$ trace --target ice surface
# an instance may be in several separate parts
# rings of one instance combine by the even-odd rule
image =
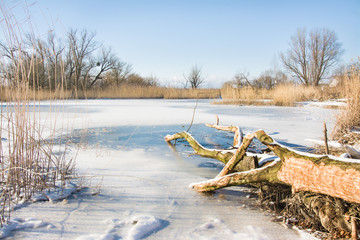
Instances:
[[[340,99],[336,100],[320,101],[315,101],[303,102],[299,103],[303,105],[306,107],[342,107],[346,106],[346,99]]]
[[[139,215],[127,220],[111,219],[105,222],[108,226],[104,234],[93,234],[81,236],[76,238],[76,240],[103,240],[118,239],[133,240],[137,240],[142,239],[150,235],[155,232],[161,228],[165,221],[163,221],[153,216],[149,215]]]
[[[40,228],[46,226],[52,226],[48,223],[46,223],[41,220],[30,218],[24,219],[16,218],[10,221],[0,229],[0,238],[4,238],[8,237],[11,233],[13,231],[23,229],[29,229],[29,228],[33,229]]]
[[[30,216],[52,224],[52,228],[29,228],[12,232],[9,238],[20,239],[122,239],[127,238],[142,239],[250,239],[312,239],[309,234],[286,228],[270,220],[272,216],[250,208],[252,202],[251,191],[244,187],[233,187],[217,191],[213,194],[200,194],[188,188],[189,183],[203,181],[217,175],[221,166],[217,161],[190,155],[193,151],[183,142],[177,141],[176,149],[167,145],[163,136],[186,130],[191,120],[196,100],[80,100],[73,101],[55,103],[43,102],[39,110],[41,116],[38,120],[44,125],[43,136],[51,136],[51,126],[56,126],[58,135],[70,133],[56,140],[69,144],[69,157],[77,157],[77,170],[84,178],[84,186],[92,187],[70,196],[67,201],[33,203],[14,212],[13,217],[25,219]],[[194,124],[189,132],[206,148],[226,148],[231,146],[233,138],[231,133],[221,132],[203,126],[204,123],[212,123],[216,121],[215,115],[219,115],[221,125],[238,125],[246,133],[262,128],[279,142],[307,147],[307,138],[318,139],[322,138],[322,126],[324,119],[331,128],[335,110],[312,107],[301,108],[210,105],[208,100],[200,100],[195,115]]]
[[[53,190],[49,192],[45,190],[40,194],[32,196],[32,200],[34,202],[43,200],[47,200],[53,203],[53,202],[65,199],[75,192],[77,189],[76,185],[70,182],[66,187]]]

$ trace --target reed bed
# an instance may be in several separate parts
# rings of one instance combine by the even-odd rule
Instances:
[[[1,22],[2,28],[6,37],[6,43],[13,52],[8,60],[14,63],[10,65],[0,61],[0,69],[2,73],[0,81],[2,85],[0,88],[1,101],[7,101],[7,103],[1,102],[0,128],[0,226],[9,221],[13,207],[17,203],[29,200],[36,194],[44,194],[49,191],[61,191],[66,185],[68,177],[72,175],[74,170],[74,161],[65,157],[65,147],[61,145],[56,145],[55,151],[55,144],[52,140],[55,132],[55,121],[47,126],[49,128],[46,139],[44,139],[44,126],[41,122],[41,117],[38,109],[41,98],[40,91],[30,87],[32,81],[36,81],[36,77],[31,78],[34,74],[35,58],[31,57],[24,58],[20,53],[24,52],[21,45],[23,33],[10,9],[0,3],[0,10],[4,18]],[[49,92],[46,98],[50,99],[61,98],[65,94],[61,91],[54,93]]]
[[[104,89],[91,89],[84,91],[79,91],[78,98],[95,99],[109,98],[112,99],[195,99],[199,98],[204,99],[210,99],[219,98],[220,94],[220,91],[216,89],[190,89],[170,88],[151,86],[141,86],[121,85],[123,86],[108,87]]]
[[[1,141],[0,149],[1,153],[0,176],[0,192],[1,216],[0,221],[1,225],[10,218],[12,206],[20,202],[30,200],[36,194],[42,194],[44,191],[49,192],[59,191],[66,187],[68,178],[74,174],[74,160],[65,158],[66,147],[58,144],[55,151],[55,144],[53,141],[55,130],[55,120],[49,127],[46,140],[43,136],[43,131],[44,127],[41,123],[41,117],[38,111],[39,102],[28,99],[25,97],[32,95],[32,99],[36,97],[36,93],[29,88],[26,83],[22,83],[13,88],[8,88],[5,97],[10,101],[6,104],[2,103],[0,120],[1,124],[1,129],[0,133]],[[47,119],[48,122],[53,120]]]
[[[53,91],[42,89],[35,90],[31,92],[24,93],[20,96],[24,99],[35,100],[35,101],[46,100],[79,99],[198,99],[196,98],[205,99],[215,99],[220,97],[221,93],[219,89],[193,89],[173,88],[150,86],[125,86],[108,87],[104,89],[98,88],[77,91],[77,95],[75,96],[72,91],[60,89]],[[0,101],[5,102],[12,102],[12,91],[14,90],[7,87],[0,87]]]
[[[225,87],[221,89],[221,95],[223,99],[228,100],[247,100],[247,101],[263,99],[268,99],[272,98],[272,96],[271,92],[265,89],[261,89],[248,87],[239,88]]]
[[[274,104],[278,106],[294,106],[296,102],[306,101],[310,100],[319,99],[319,95],[321,90],[322,89],[311,86],[307,86],[299,85],[287,84],[289,85],[280,85],[273,89],[272,91]]]
[[[336,117],[336,126],[332,134],[332,137],[341,141],[344,143],[360,143],[360,133],[359,135],[360,127],[360,70],[359,65],[354,66],[349,70],[347,75],[345,75],[343,83],[343,95],[345,95],[347,100],[347,105],[341,109],[340,113]]]
[[[225,87],[221,89],[221,95],[224,102],[217,102],[217,104],[238,104],[261,105],[291,106],[295,106],[297,102],[307,101],[312,100],[324,100],[333,99],[337,97],[343,96],[342,91],[338,89],[327,86],[317,86],[319,87],[290,84],[281,84],[271,89],[262,89],[247,87],[239,88]]]

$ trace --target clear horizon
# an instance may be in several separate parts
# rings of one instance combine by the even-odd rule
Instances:
[[[55,31],[59,37],[69,29],[85,29],[91,32],[96,32],[96,40],[111,47],[121,60],[132,65],[135,72],[143,76],[156,76],[162,85],[177,85],[185,80],[183,75],[190,71],[192,66],[197,65],[201,68],[206,81],[203,87],[220,87],[222,83],[231,80],[238,71],[248,72],[251,78],[257,77],[264,71],[275,68],[282,69],[278,54],[288,49],[291,36],[295,34],[298,28],[305,28],[309,31],[315,28],[327,28],[335,32],[344,50],[341,62],[346,65],[360,56],[360,0],[333,1],[254,1],[186,0],[164,1],[157,0],[97,1],[92,0],[58,1],[39,0],[35,2],[20,0],[16,1],[3,1],[13,12],[18,21],[23,21],[30,14],[35,32],[40,36],[46,36],[49,29]]]

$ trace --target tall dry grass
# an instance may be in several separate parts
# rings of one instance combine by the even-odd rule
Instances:
[[[221,95],[223,99],[228,100],[232,100],[236,99],[243,100],[249,100],[247,101],[254,100],[265,99],[269,99],[272,97],[271,92],[265,89],[252,88],[250,87],[236,88],[228,87],[228,86],[221,89]]]
[[[225,102],[236,103],[236,102],[244,104],[270,104],[280,106],[294,106],[298,102],[306,101],[311,100],[325,100],[330,99],[343,95],[338,92],[341,90],[325,86],[317,86],[319,87],[290,84],[280,84],[275,87],[271,89],[260,89],[247,87],[239,88],[233,88],[228,86],[221,88],[221,95]],[[267,101],[260,101],[262,100],[269,100]]]
[[[219,89],[194,89],[172,88],[152,86],[141,86],[121,85],[123,86],[108,87],[104,89],[98,88],[77,91],[77,96],[74,96],[71,90],[65,90],[60,88],[54,91],[43,89],[39,89],[29,92],[24,93],[20,96],[24,99],[37,101],[46,100],[72,99],[76,98],[81,99],[101,99],[105,98],[114,99],[198,99],[196,98],[205,99],[215,99],[220,97],[221,93]],[[5,102],[9,102],[13,101],[12,94],[13,89],[8,87],[0,87],[0,101]]]
[[[359,66],[354,66],[349,70],[347,75],[344,77],[343,88],[343,94],[347,99],[347,104],[340,112],[336,117],[336,125],[332,134],[332,138],[338,139],[345,142],[360,142],[360,134],[352,133],[352,130],[357,129],[355,130],[360,131],[360,70]]]
[[[123,85],[121,86],[110,87],[103,89],[91,89],[79,93],[79,98],[94,99],[108,98],[121,99],[148,99],[152,98],[169,99],[194,99],[198,98],[207,99],[212,99],[220,97],[220,91],[215,89],[190,89],[170,88],[151,86],[145,86],[147,87],[139,86]]]
[[[283,84],[278,86],[273,89],[272,90],[273,97],[272,98],[275,105],[280,106],[294,106],[296,102],[306,101],[310,100],[319,99],[320,95],[321,89],[313,86],[296,85],[292,84]]]
[[[51,100],[49,101],[56,100],[60,100],[69,99],[73,98],[72,91],[59,88],[59,89],[55,90],[37,89],[31,89],[31,91],[27,91],[22,93],[19,97],[23,100],[28,101],[34,101]],[[0,87],[0,101],[3,102],[9,102],[13,101],[13,93],[14,89],[11,87],[6,87],[2,86],[4,87]]]
[[[64,157],[64,149],[58,148],[55,153],[53,140],[51,140],[55,131],[55,124],[50,124],[47,135],[50,138],[44,139],[44,126],[41,122],[41,118],[39,110],[39,102],[41,99],[41,92],[30,88],[30,76],[33,71],[36,59],[30,56],[25,57],[21,53],[30,49],[22,49],[21,39],[24,34],[21,30],[20,24],[16,20],[10,9],[1,2],[0,8],[3,18],[0,23],[6,37],[6,45],[14,52],[11,57],[7,60],[13,63],[10,68],[4,62],[0,62],[0,69],[2,73],[0,81],[2,84],[0,91],[1,101],[7,101],[7,103],[1,102],[0,129],[0,155],[1,159],[0,164],[0,225],[9,220],[13,204],[30,199],[34,194],[61,188],[65,186],[65,182],[68,176],[72,174],[73,168],[73,161],[69,160]],[[56,93],[47,92],[47,99],[62,98],[64,93],[60,91]]]

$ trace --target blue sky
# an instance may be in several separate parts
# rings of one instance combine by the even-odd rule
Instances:
[[[133,65],[133,69],[140,74],[146,76],[153,75],[159,78],[161,83],[175,85],[183,81],[183,74],[187,74],[192,66],[197,65],[201,67],[206,80],[205,86],[212,87],[219,87],[223,82],[231,80],[237,71],[249,72],[250,78],[258,76],[261,72],[275,67],[282,69],[278,54],[287,50],[291,35],[295,34],[298,28],[305,28],[309,30],[316,28],[326,28],[335,31],[345,51],[342,59],[344,63],[349,63],[353,59],[360,56],[360,0],[275,1],[269,0],[121,0],[114,1],[74,0],[41,0],[33,1],[27,0],[29,10],[38,34],[45,35],[49,28],[53,29],[60,35],[71,28],[84,29],[96,32],[97,40],[112,48],[122,60]],[[14,6],[14,14],[21,16],[24,0],[12,1],[6,1],[8,6]]]

